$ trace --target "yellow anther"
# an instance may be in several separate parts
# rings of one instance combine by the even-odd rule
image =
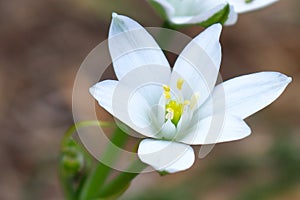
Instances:
[[[184,82],[184,79],[180,78],[177,80],[177,87],[180,91],[181,90]]]
[[[164,95],[166,99],[170,99],[171,97],[171,96],[170,92],[165,91],[164,94]]]
[[[163,85],[163,88],[165,92],[170,92],[170,87],[167,85]]]
[[[184,100],[182,96],[181,91],[179,93],[179,97],[171,99],[171,90],[170,86],[166,85],[163,85],[163,94],[166,99],[167,99],[165,103],[165,119],[167,120],[171,120],[171,121],[176,127],[179,122],[183,113],[186,112],[190,112],[190,109],[194,109],[198,103],[199,97],[200,97],[199,93],[194,93],[191,98],[191,100]],[[177,85],[176,85],[178,90],[182,90],[182,88],[184,83],[184,79],[180,78],[177,81]]]
[[[163,87],[164,93],[163,93],[166,99],[170,99],[171,98],[170,87],[167,85],[163,85]]]
[[[189,100],[185,100],[183,104],[184,106],[189,105],[190,105],[191,102]]]

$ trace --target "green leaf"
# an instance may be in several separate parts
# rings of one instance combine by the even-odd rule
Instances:
[[[134,161],[130,167],[129,165],[128,171],[136,171],[136,173],[128,172],[123,172],[121,173],[114,179],[109,183],[105,185],[101,191],[100,190],[99,196],[100,198],[104,198],[111,197],[122,192],[126,192],[125,191],[129,186],[132,180],[140,173],[137,172],[140,172],[144,170],[147,166],[147,165],[143,163],[139,160]]]

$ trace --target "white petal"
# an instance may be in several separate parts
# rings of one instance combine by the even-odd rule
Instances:
[[[114,91],[118,84],[118,81],[112,80],[104,80],[106,81],[102,81],[96,84],[89,89],[90,94],[98,101],[99,105],[109,112],[109,113],[113,115],[113,111],[112,100],[114,95]]]
[[[207,115],[211,115],[211,112],[225,112],[238,117],[244,119],[262,109],[270,104],[280,96],[292,79],[283,74],[276,72],[262,72],[258,73],[255,73],[234,78],[224,82],[216,87],[213,93],[212,98],[203,105],[201,109],[203,116]]]
[[[136,91],[131,94],[129,99],[128,100],[128,112],[130,120],[137,126],[142,129],[148,127],[152,125],[150,117],[151,107],[148,103],[148,101],[137,91]],[[126,107],[126,102],[123,102],[122,107]],[[122,99],[124,100],[126,101],[126,99]]]
[[[279,0],[253,0],[252,2],[248,3],[247,4],[245,0],[228,0],[229,3],[234,6],[236,12],[238,13],[242,13],[251,11],[259,9],[270,5],[278,1]]]
[[[196,42],[200,47],[204,49],[204,50],[207,54],[212,60],[215,65],[218,73],[221,61],[221,46],[219,40],[222,29],[222,28],[221,24],[214,24],[201,33],[196,37],[194,38],[194,42]],[[193,49],[187,49],[191,47],[187,47],[185,51],[189,51]],[[201,61],[200,64],[203,64]],[[199,62],[199,58],[197,61]]]
[[[172,15],[169,16],[171,22],[175,24],[197,24],[207,20],[208,19],[221,10],[227,5],[227,1],[225,0],[203,0],[199,1],[189,0],[180,1],[182,0],[176,1],[169,1],[169,2],[175,9],[175,10]]]
[[[158,132],[160,132],[161,128],[165,122],[165,105],[163,105],[163,107],[159,105],[155,105],[157,106],[153,106],[152,105],[151,110],[150,114],[151,120],[157,131]]]
[[[137,79],[143,82],[146,77],[146,80],[157,79],[161,80],[162,82],[166,82],[169,78],[170,71],[170,67],[168,62],[162,51],[153,38],[144,28],[135,21],[126,16],[118,15],[114,13],[109,32],[109,37],[108,41],[110,53],[113,62],[113,66],[116,74],[119,80],[123,79],[126,75],[131,77],[127,79]],[[145,73],[141,74],[138,71],[144,71]],[[135,71],[139,70],[135,73],[131,71]]]
[[[182,139],[178,141],[188,144],[196,145],[203,144],[201,145],[208,144],[212,144],[237,140],[241,139],[250,135],[251,131],[245,122],[241,119],[237,117],[228,115],[217,115],[213,116],[210,116],[201,120],[193,126],[186,130],[185,135]]]
[[[185,98],[191,98],[191,95],[196,92],[199,92],[200,96],[199,105],[203,103],[209,95],[215,84],[220,66],[221,58],[221,47],[219,41],[219,39],[222,27],[220,24],[215,24],[208,28],[191,41],[185,48],[178,58],[176,62],[172,73],[171,80],[171,87],[176,89],[176,83],[179,77],[185,80],[182,91]]]
[[[187,112],[183,112],[177,125],[177,129],[179,133],[183,130],[185,130],[188,125],[189,125],[190,117],[191,115]]]
[[[149,117],[151,107],[146,99],[137,92],[121,84],[117,81],[111,80],[106,80],[96,84],[90,88],[90,92],[94,98],[98,101],[99,105],[105,109],[115,117],[136,131],[143,135],[150,137],[155,137],[157,132],[153,127],[153,125],[150,116]]]
[[[168,141],[148,139],[141,140],[138,150],[138,155],[141,161],[151,166],[156,170],[161,171],[165,171],[171,173],[182,171],[187,169],[191,167],[194,162],[195,158],[193,149],[189,146],[184,144]]]
[[[170,17],[170,20],[172,23],[180,25],[181,24],[197,24],[203,22],[207,20],[215,14],[224,8],[224,5],[225,7],[227,3],[220,2],[219,4],[213,7],[210,6],[206,8],[204,7],[199,13],[192,15],[184,15],[178,16],[174,15]]]
[[[163,124],[162,128],[161,129],[160,134],[163,140],[164,139],[171,140],[175,138],[177,130],[175,126],[171,121],[172,120],[167,120],[167,122]]]
[[[135,90],[143,96],[148,102],[150,106],[154,106],[158,104],[163,94],[163,85],[159,84],[155,84],[155,83],[150,82],[147,84],[135,86],[136,87]]]

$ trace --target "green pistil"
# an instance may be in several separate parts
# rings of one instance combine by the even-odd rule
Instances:
[[[245,3],[250,3],[254,1],[255,0],[245,0]]]
[[[173,100],[170,100],[168,104],[166,106],[167,113],[169,109],[173,114],[173,116],[171,120],[174,125],[177,126],[178,123],[181,117],[183,110],[183,104],[181,103],[179,103]]]

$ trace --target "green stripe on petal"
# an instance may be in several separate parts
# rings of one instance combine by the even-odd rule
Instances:
[[[198,24],[201,26],[206,27],[213,25],[211,24],[219,23],[224,24],[228,18],[230,11],[230,7],[228,3],[223,9],[216,13],[207,20]]]

